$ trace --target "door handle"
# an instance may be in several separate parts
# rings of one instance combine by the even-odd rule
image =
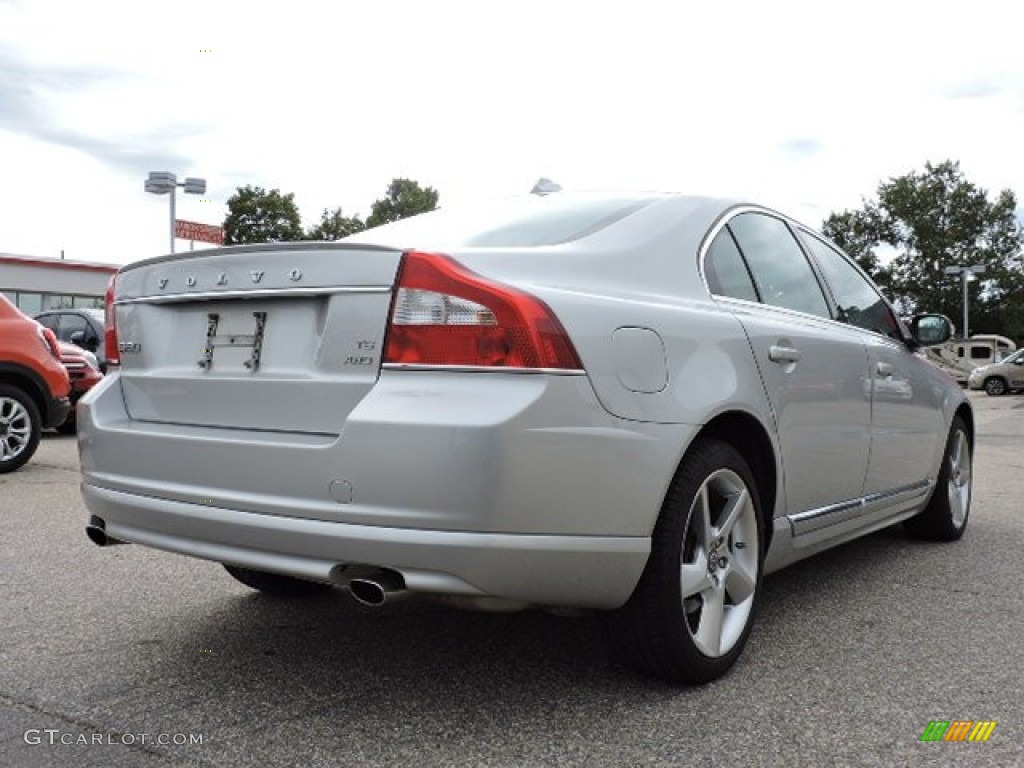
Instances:
[[[800,351],[792,347],[777,345],[770,345],[768,356],[771,361],[778,363],[794,363],[800,360]]]
[[[878,362],[876,365],[876,371],[878,375],[887,378],[892,376],[894,372],[894,366],[885,362]]]

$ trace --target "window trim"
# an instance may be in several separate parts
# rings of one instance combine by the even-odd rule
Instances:
[[[827,292],[827,296],[834,316],[833,321],[850,328],[854,328],[880,338],[903,344],[907,343],[908,337],[899,315],[869,275],[844,251],[825,237],[812,231],[805,225],[793,222],[793,227],[796,231],[798,241],[808,258],[814,265]],[[839,318],[840,306],[833,289],[816,258],[804,238],[813,238],[836,253],[863,278],[889,311],[893,318],[895,327],[900,335],[898,339],[871,329],[855,325]]]
[[[728,209],[715,221],[704,237],[698,249],[698,272],[704,288],[710,298],[715,301],[736,301],[745,304],[789,312],[823,321],[837,322],[837,307],[830,288],[824,281],[818,263],[809,256],[807,248],[797,235],[797,231],[805,226],[780,213],[762,206],[750,204],[741,204]],[[819,286],[829,313],[828,317],[764,302],[760,287],[753,275],[746,256],[728,225],[734,218],[745,213],[755,213],[779,220],[786,227],[806,261]],[[714,293],[711,289],[705,272],[706,260],[711,244],[723,229],[727,230],[739,252],[759,298],[756,302],[745,299]],[[852,327],[845,323],[840,323],[846,327]]]

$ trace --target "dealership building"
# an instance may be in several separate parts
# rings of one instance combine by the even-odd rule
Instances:
[[[119,267],[114,265],[6,254],[0,253],[0,291],[26,314],[31,315],[49,309],[92,307],[102,308],[107,284]]]

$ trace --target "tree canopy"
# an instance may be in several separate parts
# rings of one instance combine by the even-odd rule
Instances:
[[[439,195],[432,187],[420,187],[418,182],[402,178],[396,178],[389,184],[385,197],[374,202],[371,209],[371,213],[366,222],[366,227],[373,227],[436,209]]]
[[[347,217],[342,214],[340,206],[332,211],[323,210],[320,223],[312,227],[307,231],[305,239],[311,240],[334,241],[363,230],[367,227],[358,216]]]
[[[1021,256],[1021,228],[1016,218],[1016,199],[1011,190],[1003,190],[991,200],[987,192],[966,179],[957,162],[947,160],[936,165],[926,162],[924,172],[914,171],[879,184],[875,200],[865,200],[862,208],[833,213],[823,222],[822,231],[856,259],[887,291],[902,312],[936,311],[955,319],[962,315],[962,289],[958,277],[944,273],[946,267],[982,265],[986,268],[978,283],[971,283],[971,330],[1024,337],[1024,275]],[[895,257],[885,266],[879,261],[876,249],[887,246]]]
[[[283,194],[277,189],[266,191],[263,187],[245,186],[238,188],[236,193],[227,202],[229,212],[224,222],[225,244],[265,243],[303,239],[303,235],[300,215],[292,194]]]
[[[229,212],[223,223],[226,244],[260,243],[302,240],[319,240],[334,241],[371,227],[398,220],[437,208],[439,193],[430,187],[422,187],[417,181],[396,177],[388,186],[385,197],[376,200],[371,207],[371,213],[365,222],[357,215],[345,217],[340,206],[332,210],[323,209],[320,222],[304,231],[299,210],[291,193],[283,194],[277,189],[268,190],[255,186],[240,187],[227,203]]]

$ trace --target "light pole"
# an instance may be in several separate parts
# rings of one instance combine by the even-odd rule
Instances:
[[[944,268],[944,273],[948,275],[957,275],[961,278],[963,301],[963,325],[962,336],[965,341],[969,338],[968,327],[968,282],[971,274],[983,274],[986,270],[986,265],[972,265],[970,266],[953,266]]]
[[[206,191],[206,179],[188,177],[182,182],[178,182],[175,174],[168,172],[150,172],[144,186],[146,192],[157,194],[170,194],[170,253],[175,253],[176,203],[176,188],[182,187],[185,193],[203,195]]]

